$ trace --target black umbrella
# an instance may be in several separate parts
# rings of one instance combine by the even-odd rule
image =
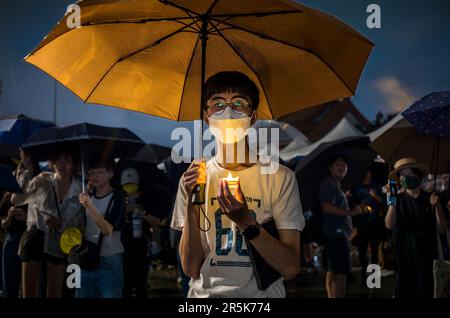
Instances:
[[[29,138],[22,146],[25,151],[30,154],[34,160],[40,161],[49,159],[52,152],[56,151],[61,147],[74,149],[79,151],[81,157],[83,185],[84,187],[84,162],[86,159],[93,160],[98,160],[110,158],[125,157],[133,156],[144,144],[143,140],[126,128],[115,128],[95,125],[87,123],[80,124],[64,127],[54,127],[41,130]]]
[[[9,167],[3,166],[0,165],[0,191],[3,191],[17,193],[22,191],[13,174],[13,172]]]
[[[328,166],[328,162],[333,156],[342,155],[348,160],[348,172],[342,183],[344,189],[350,189],[362,181],[365,175],[372,165],[377,154],[374,150],[369,147],[370,139],[367,137],[350,137],[330,142],[323,143],[307,156],[302,159],[298,162],[295,170],[299,186],[302,205],[304,211],[316,209],[318,206],[318,194],[320,183],[325,176],[329,174]]]
[[[3,157],[10,158],[19,158],[20,151],[19,150],[19,146],[11,144],[0,142],[0,158],[5,158]]]
[[[0,165],[6,165],[11,167],[15,167],[16,165],[12,159],[13,158],[19,158],[20,153],[19,148],[19,147],[15,145],[7,144],[0,142]]]

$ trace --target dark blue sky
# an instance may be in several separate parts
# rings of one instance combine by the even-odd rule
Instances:
[[[434,91],[450,89],[450,1],[446,0],[338,0],[303,0],[303,4],[314,7],[331,14],[350,25],[369,38],[376,45],[364,71],[354,101],[358,108],[371,120],[379,110],[390,113],[410,105],[415,99]],[[0,0],[0,78],[3,84],[0,100],[0,114],[13,114],[22,113],[42,119],[53,120],[53,80],[33,66],[21,61],[23,57],[33,49],[63,15],[70,0]],[[146,141],[166,145],[171,145],[170,136],[172,129],[182,124],[144,115],[107,107],[84,104],[75,96],[58,83],[57,92],[57,125],[63,125],[86,121],[105,125],[129,127]],[[380,4],[382,12],[382,29],[368,29],[366,25],[366,7],[372,3]],[[183,124],[186,128],[193,125],[189,124]]]

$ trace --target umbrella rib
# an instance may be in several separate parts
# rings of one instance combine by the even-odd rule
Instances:
[[[214,1],[208,9],[207,11],[207,15],[211,15],[210,14],[215,6],[217,5],[220,0],[214,0]]]
[[[129,58],[130,57],[135,55],[147,49],[155,46],[166,40],[174,35],[175,35],[181,32],[185,29],[191,26],[195,21],[187,25],[159,39],[140,49],[126,55],[120,58],[114,63],[111,66],[100,79],[94,87],[88,96],[84,99],[84,103],[86,103],[96,89],[106,76],[108,75],[112,68],[120,62]]]
[[[254,17],[258,18],[276,15],[280,15],[296,13],[303,13],[303,11],[299,10],[278,10],[280,11],[262,12],[247,13],[235,14],[224,14],[212,15],[212,17],[217,19],[218,18],[224,17],[226,19],[220,20],[222,22],[217,25],[217,26],[233,18],[240,17]],[[212,27],[210,30],[213,29]]]
[[[200,16],[201,14],[185,7],[181,5],[174,3],[168,0],[160,0],[158,1],[166,5],[170,5],[171,6],[179,9],[185,12],[186,13],[190,12],[196,16]]]
[[[143,143],[143,141],[139,140],[124,138],[110,137],[102,136],[98,136],[92,135],[94,136],[76,136],[68,138],[64,138],[63,140],[59,141],[51,142],[57,144],[55,143],[72,142],[77,141],[81,142],[86,141],[94,141],[96,140],[101,141],[105,140],[112,141],[117,141],[130,143],[141,144]],[[26,148],[38,146],[48,144],[48,140],[42,140],[44,141],[39,141],[27,143],[23,145]]]
[[[272,118],[274,118],[272,109],[271,108],[269,100],[269,97],[266,91],[262,81],[259,75],[248,62],[236,49],[232,44],[224,35],[221,31],[217,29],[217,27],[213,24],[216,30],[223,39],[230,47],[235,53],[249,68],[255,75],[260,83],[265,97],[268,103],[269,108],[272,116]]]
[[[189,25],[188,23],[179,21],[175,21],[177,22],[188,27],[189,28],[190,28],[195,31],[189,31],[185,30],[185,32],[192,32],[197,33],[201,30],[200,29],[196,29],[194,26]],[[197,21],[198,23],[198,20],[192,19],[192,22],[198,26]]]
[[[183,87],[181,95],[179,111],[178,112],[177,121],[179,121],[181,112],[181,110],[185,88],[187,81],[188,75],[191,68],[192,63],[194,58],[198,43],[198,37],[197,39],[193,49],[191,57],[187,68],[183,84]],[[201,109],[200,111],[202,111]]]
[[[336,71],[332,66],[319,55],[315,52],[310,49],[303,47],[272,37],[265,34],[250,30],[246,28],[240,27],[228,22],[222,22],[222,24],[226,25],[234,29],[249,33],[258,36],[263,39],[273,41],[277,43],[285,45],[292,48],[307,52],[315,56],[325,64],[340,80],[353,95],[356,93],[350,88],[346,82]],[[220,22],[220,20],[213,19],[217,22]]]
[[[198,15],[197,17],[193,15],[189,12],[186,11],[186,13],[194,22],[195,20],[195,25],[196,25],[198,30],[202,29],[201,28],[201,27],[198,22]]]
[[[304,13],[304,11],[300,10],[279,10],[277,11],[257,12],[246,13],[228,14],[216,14],[211,16],[214,18],[225,18],[225,20],[228,20],[232,18],[247,17],[258,17],[256,18],[263,17],[277,15],[291,14],[296,13]]]
[[[185,25],[179,29],[178,29],[171,33],[147,45],[142,48],[137,50],[122,57],[117,61],[119,62],[128,58],[145,50],[155,46],[175,35],[179,33],[192,26],[196,21],[194,21],[190,23],[186,25]]]
[[[81,24],[82,27],[89,26],[103,25],[110,24],[142,24],[152,22],[163,22],[168,21],[168,22],[172,21],[181,22],[178,20],[193,20],[193,19],[192,15],[187,17],[183,17],[161,18],[149,18],[134,20],[130,20],[126,21],[122,20],[100,21],[91,21]]]

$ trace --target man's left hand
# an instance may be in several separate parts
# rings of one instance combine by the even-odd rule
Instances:
[[[220,206],[224,214],[238,226],[241,230],[245,229],[248,225],[255,224],[256,222],[249,213],[248,206],[246,201],[239,182],[234,197],[230,190],[228,184],[225,180],[221,180],[220,183],[219,194],[217,197]]]

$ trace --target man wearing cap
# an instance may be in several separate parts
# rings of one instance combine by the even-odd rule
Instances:
[[[148,213],[148,204],[145,204],[150,200],[144,200],[140,187],[140,179],[138,171],[130,167],[123,170],[121,174],[121,184],[126,196],[126,208],[124,228],[122,232],[122,241],[124,245],[124,297],[129,298],[133,297],[138,298],[147,298],[147,279],[149,260],[147,252],[149,228],[148,224],[160,225],[161,221],[157,217],[153,216]]]
[[[445,233],[447,226],[438,196],[421,190],[421,180],[426,174],[427,169],[413,158],[404,158],[397,161],[394,166],[394,170],[390,173],[389,178],[397,180],[403,190],[397,196],[395,200],[391,200],[385,220],[386,228],[395,230],[396,236],[397,258],[397,275],[395,295],[399,298],[420,298],[433,296],[433,260],[437,258],[437,230],[441,233]]]

